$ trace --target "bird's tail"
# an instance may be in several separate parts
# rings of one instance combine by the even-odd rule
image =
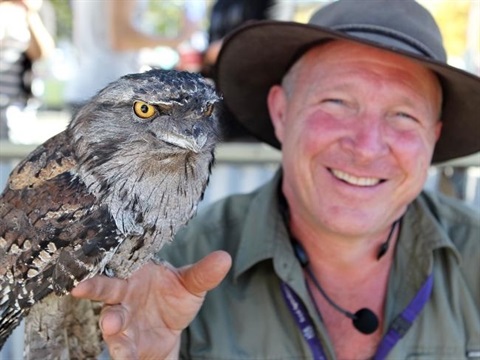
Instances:
[[[32,305],[52,291],[50,288],[48,281],[37,281],[33,282],[23,283],[18,282],[13,285],[9,283],[5,282],[0,283],[0,350],[8,338],[13,331],[20,323],[24,316],[28,314]]]
[[[12,305],[8,298],[7,300],[0,304],[0,311],[1,315],[0,322],[0,351],[2,348],[6,341],[15,328],[19,325],[24,315],[25,310],[20,307],[16,301]]]
[[[98,324],[101,303],[97,303],[84,299],[77,299],[69,295],[58,297],[54,293],[43,299],[32,308],[25,320],[25,339],[24,360],[34,360],[39,359],[52,360],[92,359],[96,359],[102,350],[101,333]]]

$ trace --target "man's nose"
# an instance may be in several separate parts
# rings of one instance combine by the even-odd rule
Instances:
[[[388,147],[385,136],[385,128],[384,123],[380,117],[376,116],[371,116],[367,117],[359,118],[357,120],[350,124],[351,126],[347,134],[342,140],[342,147],[347,151],[351,152],[360,162],[367,161],[383,156],[388,153]]]

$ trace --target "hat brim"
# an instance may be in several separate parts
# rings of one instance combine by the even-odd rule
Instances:
[[[258,139],[280,149],[281,145],[276,138],[267,107],[266,97],[271,86],[280,83],[289,66],[301,50],[321,41],[340,39],[353,41],[390,51],[407,57],[433,71],[438,75],[443,88],[442,133],[434,151],[432,163],[438,163],[472,154],[480,150],[480,79],[472,74],[437,61],[427,59],[398,48],[393,43],[391,47],[366,39],[362,39],[318,26],[292,22],[283,22],[266,20],[248,23],[230,34],[224,41],[217,63],[217,84],[227,106],[241,124]]]

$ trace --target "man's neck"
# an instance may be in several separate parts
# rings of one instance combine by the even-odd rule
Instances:
[[[379,326],[376,331],[368,336],[359,332],[353,325],[351,319],[333,307],[321,293],[311,278],[307,276],[307,282],[314,302],[321,315],[328,332],[338,358],[367,358],[372,357],[380,341],[384,325],[384,309],[389,273],[393,262],[395,245],[398,235],[398,226],[394,226],[388,250],[382,257],[378,258],[378,252],[382,244],[387,241],[391,228],[370,237],[351,237],[329,236],[317,233],[299,231],[295,224],[291,224],[292,234],[304,249],[307,255],[310,269],[324,291],[336,304],[344,309],[353,313],[362,308],[367,308],[375,314],[379,322]]]
[[[300,244],[304,249],[314,270],[321,270],[331,272],[337,272],[340,276],[343,272],[347,276],[389,264],[393,258],[393,254],[398,234],[398,226],[391,226],[375,234],[364,235],[356,237],[352,236],[344,236],[327,232],[315,231],[306,227],[301,227],[291,219],[290,224],[290,230],[293,236]],[[382,247],[388,240],[388,246],[384,255],[378,258],[379,252]]]

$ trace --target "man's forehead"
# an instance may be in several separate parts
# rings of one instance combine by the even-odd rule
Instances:
[[[400,62],[408,63],[426,70],[428,69],[422,65],[418,64],[412,59],[395,52],[356,42],[342,39],[336,39],[316,44],[308,48],[299,58],[297,62],[304,62],[304,59],[312,59],[316,63],[323,58],[333,61],[337,61],[347,59],[347,58],[354,59],[360,54],[368,54],[368,58],[378,58],[384,61]]]
[[[404,68],[412,73],[416,72],[421,75],[431,79],[436,83],[440,83],[437,74],[420,63],[410,58],[394,52],[368,45],[357,43],[353,41],[343,40],[332,40],[314,45],[306,50],[298,59],[289,70],[287,74],[298,71],[298,68],[306,68],[307,72],[321,66],[324,62],[334,66],[344,64],[350,60],[353,64],[359,61],[362,57],[370,62],[374,66],[376,61],[383,64],[391,64],[393,67]]]
[[[320,80],[328,78],[330,86],[334,80],[346,86],[353,86],[359,78],[382,79],[391,79],[418,91],[424,95],[429,94],[428,97],[435,108],[441,108],[442,100],[442,89],[440,80],[436,73],[412,59],[394,52],[346,40],[333,40],[310,47],[292,66],[284,78],[283,84],[291,94],[292,89],[298,86],[305,89],[318,86]]]

